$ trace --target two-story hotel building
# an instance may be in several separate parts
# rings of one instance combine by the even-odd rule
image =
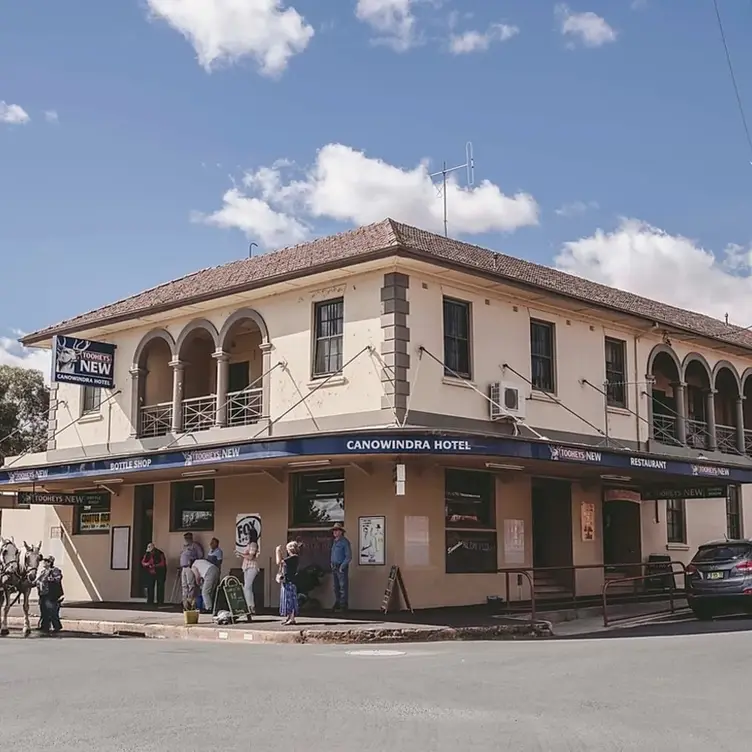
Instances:
[[[10,458],[0,470],[0,491],[100,492],[98,505],[16,504],[2,513],[2,535],[37,541],[63,565],[68,600],[126,601],[139,598],[139,561],[150,539],[170,557],[169,594],[184,533],[189,529],[205,544],[216,535],[231,560],[237,524],[246,515],[259,515],[264,576],[256,582],[261,602],[278,603],[270,564],[274,546],[296,536],[304,542],[304,560],[327,564],[330,525],[343,522],[353,545],[351,608],[375,609],[381,605],[389,565],[399,565],[414,608],[480,603],[489,595],[526,598],[526,586],[507,594],[499,568],[563,567],[544,584],[581,595],[600,591],[604,569],[567,570],[584,564],[629,565],[656,553],[687,561],[702,541],[745,533],[742,486],[752,480],[752,332],[515,258],[388,221],[190,275],[24,337],[27,346],[50,347],[54,335],[116,344],[114,390],[53,383],[47,451]]]

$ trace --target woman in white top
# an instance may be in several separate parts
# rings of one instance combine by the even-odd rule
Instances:
[[[248,544],[241,552],[244,583],[243,588],[246,601],[252,615],[255,614],[255,601],[253,591],[253,584],[255,579],[259,572],[258,556],[259,552],[257,543],[254,541]]]

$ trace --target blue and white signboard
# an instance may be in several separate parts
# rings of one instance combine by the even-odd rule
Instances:
[[[116,346],[112,344],[56,335],[53,341],[52,374],[52,382],[58,382],[111,389],[115,387],[114,376],[115,352]]]

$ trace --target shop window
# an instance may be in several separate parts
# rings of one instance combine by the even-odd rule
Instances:
[[[607,404],[613,407],[626,408],[626,341],[605,337],[605,360]]]
[[[313,377],[323,377],[341,373],[343,365],[343,335],[344,313],[344,298],[340,298],[314,303],[314,348]]]
[[[171,484],[171,531],[212,531],[214,527],[215,501],[215,480],[195,481],[175,482]]]
[[[728,487],[726,502],[727,537],[732,540],[740,540],[742,537],[742,523],[740,486],[733,485]]]
[[[80,535],[87,534],[98,534],[109,533],[110,529],[111,497],[108,493],[101,495],[101,503],[89,505],[76,506],[74,509],[74,534]]]
[[[447,573],[491,573],[497,571],[497,533],[495,529],[495,477],[487,472],[446,469],[445,474],[445,564]]]
[[[345,501],[345,474],[342,468],[309,473],[296,473],[291,476],[291,527],[304,527],[327,526],[337,522],[344,523],[345,519],[344,505]]]
[[[82,388],[82,407],[81,411],[83,415],[95,414],[100,412],[102,399],[101,395],[101,391],[100,387],[84,386]]]
[[[444,297],[443,302],[444,357],[445,375],[467,379],[471,378],[470,308],[470,303]]]
[[[533,388],[543,392],[552,393],[556,392],[555,367],[555,327],[553,323],[535,320],[531,320],[530,325],[531,351],[531,380]]]
[[[681,499],[668,499],[666,503],[667,541],[670,545],[672,543],[679,544],[686,544],[686,513],[685,500]]]

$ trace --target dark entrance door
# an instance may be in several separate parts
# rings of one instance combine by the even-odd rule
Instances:
[[[608,500],[603,503],[603,534],[604,560],[607,570],[628,573],[634,569],[628,565],[640,565],[642,557],[641,546],[641,507],[639,503],[626,500]]]
[[[154,485],[137,485],[134,490],[133,536],[132,541],[133,548],[131,557],[132,565],[131,598],[145,597],[145,584],[143,578],[143,570],[140,563],[148,543],[152,541],[153,531],[154,496]]]
[[[571,589],[573,581],[573,573],[570,568],[573,562],[572,517],[571,483],[567,481],[535,478],[532,484],[532,508],[533,564],[535,568],[557,567],[564,568],[548,572],[536,573],[536,591],[540,590],[540,586]]]

